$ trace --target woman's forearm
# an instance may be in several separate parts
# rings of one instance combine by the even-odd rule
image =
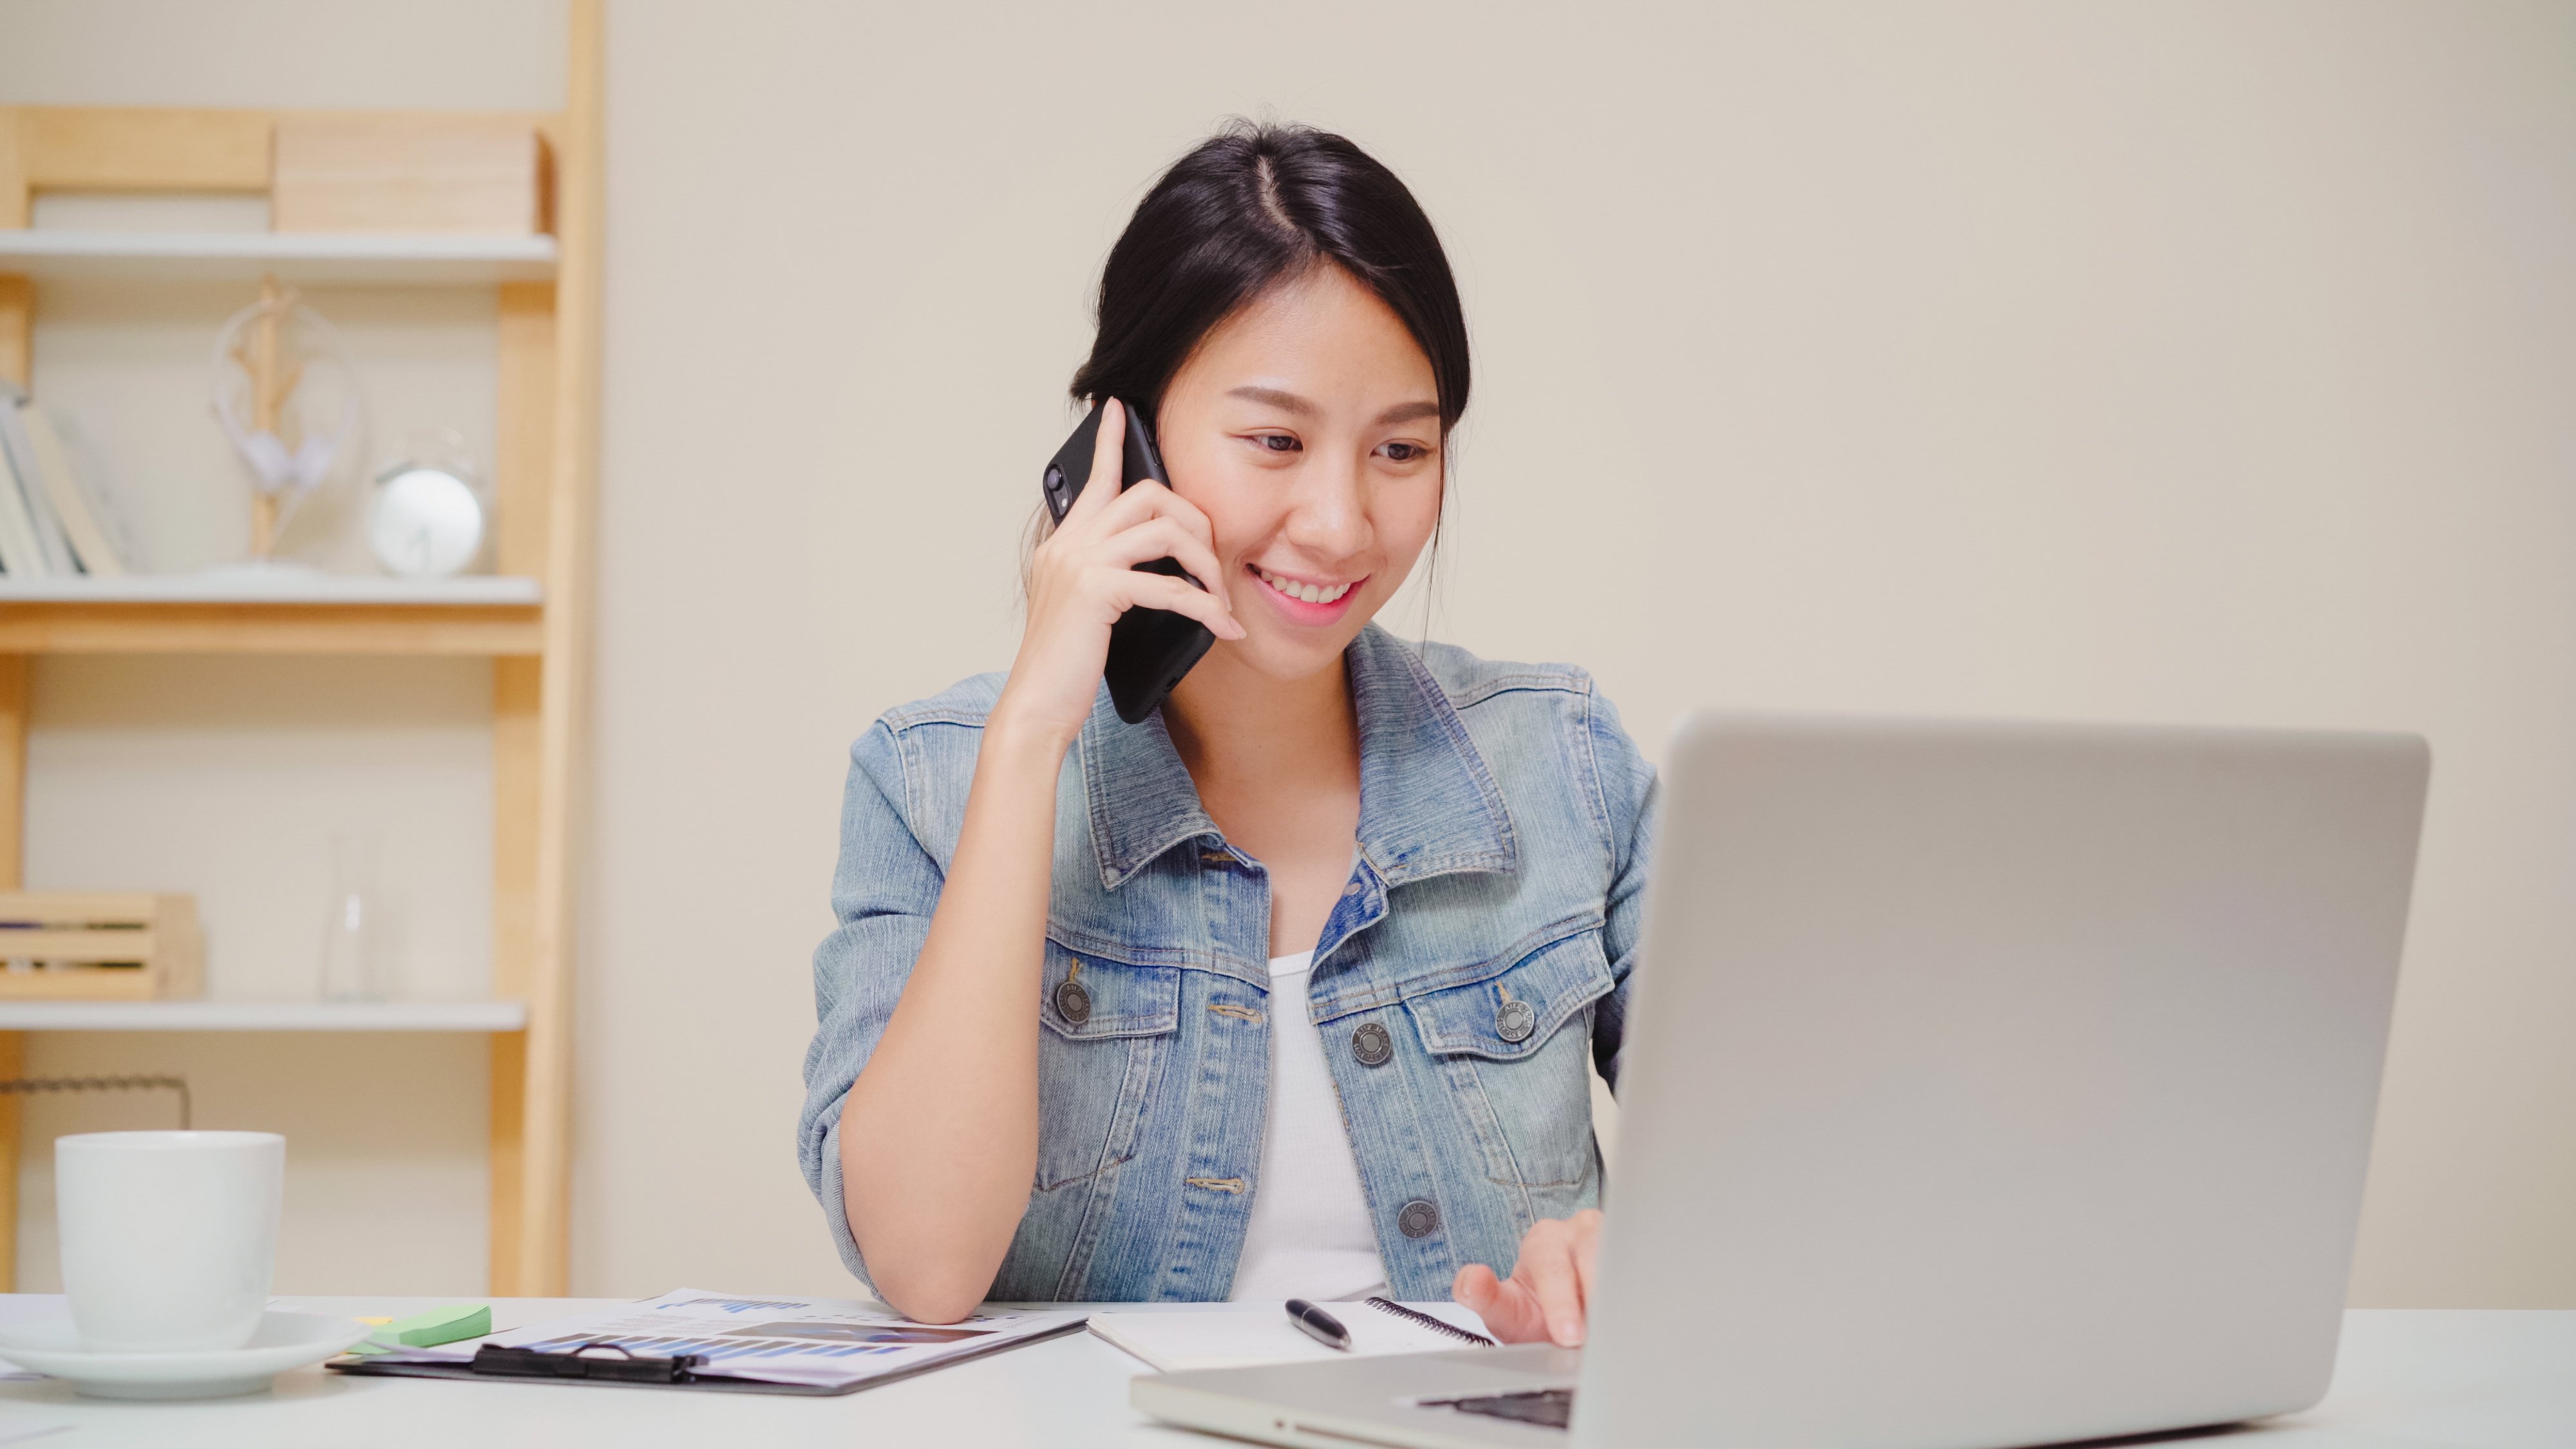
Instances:
[[[945,1322],[964,1317],[988,1290],[1028,1203],[1037,1153],[1037,1004],[1050,885],[1057,781],[1067,743],[1049,730],[1016,728],[997,714],[985,731],[958,843],[925,943],[879,1043],[848,1094],[840,1121],[845,1216],[881,1296],[916,1320]]]

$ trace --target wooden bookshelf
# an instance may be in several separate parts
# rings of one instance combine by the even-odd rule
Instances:
[[[30,229],[32,196],[43,191],[269,193],[277,128],[333,113],[128,107],[0,107],[0,375],[37,389],[30,349],[40,283],[83,277],[304,282],[335,285],[492,287],[498,351],[497,576],[419,584],[390,580],[262,577],[0,580],[0,891],[22,885],[29,664],[33,655],[112,653],[399,654],[489,656],[494,673],[493,1001],[456,1003],[22,1002],[0,1008],[0,1076],[21,1072],[26,1031],[471,1031],[491,1034],[490,1293],[557,1297],[567,1291],[575,776],[585,729],[598,401],[602,170],[602,0],[571,0],[567,105],[561,113],[370,112],[368,123],[433,129],[462,117],[526,124],[541,139],[549,169],[551,233],[489,236],[411,231],[160,235]],[[0,1096],[0,1286],[13,1281],[19,1098]]]

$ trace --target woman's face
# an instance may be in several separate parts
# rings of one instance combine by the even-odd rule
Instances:
[[[1444,469],[1437,395],[1429,360],[1390,307],[1336,266],[1325,265],[1271,290],[1212,331],[1168,385],[1157,420],[1158,440],[1173,488],[1208,516],[1229,602],[1249,637],[1216,645],[1236,662],[1279,680],[1304,678],[1336,663],[1345,647],[1401,585],[1438,523]]]

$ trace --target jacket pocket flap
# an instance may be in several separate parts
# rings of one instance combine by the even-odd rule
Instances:
[[[1177,1029],[1181,983],[1179,968],[1140,966],[1073,953],[1050,941],[1041,986],[1041,1021],[1060,1036],[1082,1040],[1158,1035]]]
[[[1614,988],[1598,929],[1569,936],[1540,947],[1505,970],[1473,984],[1409,997],[1402,1003],[1412,1017],[1425,1050],[1434,1055],[1468,1054],[1498,1060],[1515,1060],[1538,1052],[1563,1023]]]

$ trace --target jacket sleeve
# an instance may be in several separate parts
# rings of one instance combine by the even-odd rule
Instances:
[[[1607,898],[1604,947],[1616,985],[1595,1008],[1594,1049],[1596,1068],[1615,1093],[1618,1087],[1644,911],[1644,894],[1658,815],[1659,793],[1656,770],[1637,750],[1610,702],[1596,691],[1588,696],[1587,726],[1613,874]]]
[[[881,721],[852,746],[832,896],[836,926],[817,949],[813,963],[818,1025],[804,1064],[806,1096],[799,1123],[798,1150],[803,1173],[823,1209],[832,1238],[849,1270],[874,1288],[847,1222],[839,1134],[843,1101],[879,1041],[925,941],[944,876],[907,821],[903,746],[890,727]]]

